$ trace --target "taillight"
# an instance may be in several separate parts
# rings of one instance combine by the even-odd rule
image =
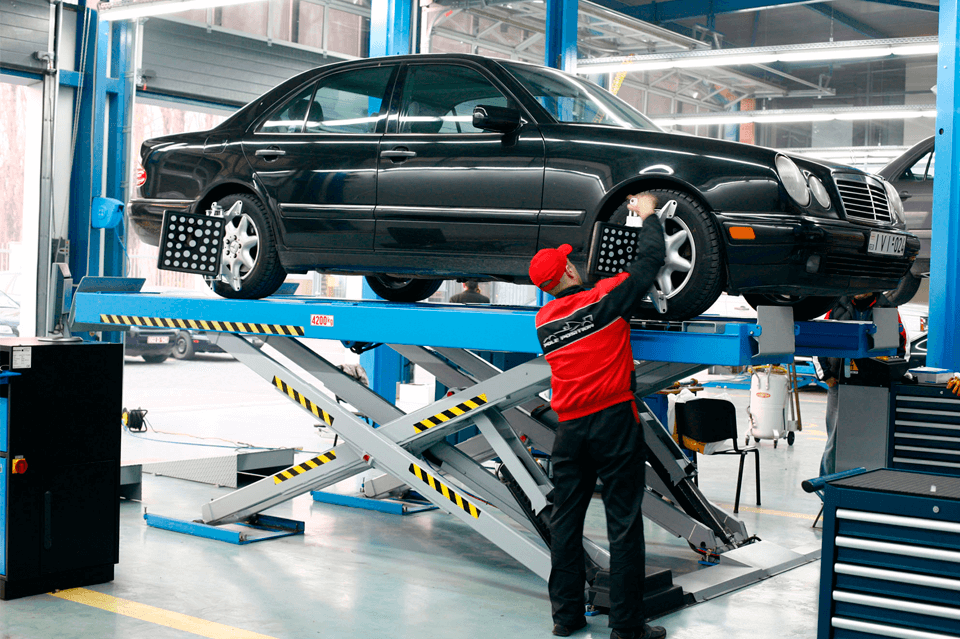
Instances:
[[[142,166],[138,165],[136,170],[135,177],[135,183],[138,188],[143,186],[145,184],[147,177],[146,171]]]

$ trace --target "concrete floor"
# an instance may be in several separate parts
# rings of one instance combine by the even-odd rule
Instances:
[[[403,517],[316,503],[305,494],[268,512],[306,522],[306,534],[241,547],[150,528],[143,523],[142,512],[197,519],[201,504],[230,490],[166,477],[144,476],[143,501],[121,503],[121,558],[114,581],[82,590],[70,601],[49,594],[0,603],[0,637],[22,639],[89,637],[180,638],[194,636],[244,638],[356,637],[387,638],[549,637],[551,625],[545,583],[452,517],[435,511]],[[125,458],[141,460],[232,453],[231,441],[263,446],[300,446],[306,451],[326,450],[310,417],[241,365],[225,355],[208,355],[194,361],[169,361],[155,366],[127,358],[124,394],[126,406],[146,408],[154,432],[136,436],[125,433]],[[815,637],[819,563],[814,562],[738,591],[657,619],[675,639],[722,637],[729,639]],[[801,480],[815,475],[825,439],[823,424],[825,393],[813,390],[801,393],[805,427],[792,447],[761,443],[763,507],[752,507],[753,473],[745,473],[741,515],[751,532],[790,549],[820,542],[820,530],[811,528],[820,500],[799,490]],[[646,522],[648,562],[681,573],[702,569],[685,543]],[[732,457],[701,458],[701,490],[716,503],[733,509],[737,460]],[[587,521],[587,534],[603,544],[605,536],[602,505],[596,500]],[[607,616],[596,616],[575,637],[608,637]],[[747,391],[730,391],[743,424]],[[354,491],[355,481],[340,488]]]

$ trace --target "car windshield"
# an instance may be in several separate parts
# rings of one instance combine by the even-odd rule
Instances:
[[[503,65],[557,121],[566,123],[597,124],[633,129],[659,130],[657,126],[632,107],[607,91],[590,82],[565,73],[542,67],[504,62]]]

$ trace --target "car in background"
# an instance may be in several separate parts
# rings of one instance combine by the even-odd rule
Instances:
[[[20,304],[5,292],[0,291],[0,335],[8,335],[19,336]]]
[[[225,351],[213,341],[206,331],[192,330],[180,330],[175,339],[175,343],[172,355],[178,359],[193,359],[197,353],[224,353]],[[241,336],[259,349],[264,343],[263,339],[250,335]]]
[[[223,264],[238,279],[238,289],[218,280],[214,291],[227,298],[260,298],[272,295],[288,273],[319,272],[364,275],[375,293],[393,302],[426,300],[447,279],[529,283],[528,264],[538,249],[571,244],[570,260],[591,279],[603,273],[598,244],[600,224],[628,225],[627,196],[645,191],[678,204],[675,216],[664,221],[668,258],[655,283],[669,303],[666,315],[658,315],[650,302],[643,303],[643,316],[679,320],[702,314],[724,292],[743,295],[751,305],[792,305],[796,319],[816,318],[830,308],[840,295],[893,289],[908,271],[920,243],[904,229],[900,197],[887,181],[854,168],[791,156],[766,148],[667,132],[611,93],[582,78],[536,65],[463,54],[436,54],[355,60],[327,65],[299,74],[250,103],[212,130],[159,137],[142,143],[140,189],[128,208],[131,224],[144,242],[157,246],[164,212],[196,214],[240,209],[227,218]]]
[[[920,250],[916,260],[898,287],[886,294],[893,304],[900,305],[909,302],[917,292],[923,278],[929,276],[930,266],[932,218],[934,169],[935,165],[935,136],[930,136],[915,145],[881,169],[878,174],[890,183],[896,189],[903,204],[906,228],[920,239]]]
[[[173,353],[176,341],[178,330],[173,329],[138,326],[131,326],[124,336],[124,355],[131,357],[142,357],[146,363],[160,363],[169,358]]]
[[[908,356],[909,368],[916,368],[926,366],[927,356],[927,331],[923,331],[911,339],[909,345],[909,354]]]

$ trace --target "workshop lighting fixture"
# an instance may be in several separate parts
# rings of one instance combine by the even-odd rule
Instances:
[[[877,58],[892,56],[910,56],[937,55],[939,46],[936,36],[915,38],[897,38],[862,41],[851,41],[775,47],[760,47],[720,50],[702,50],[581,60],[577,64],[577,72],[584,75],[619,72],[631,72],[688,68],[704,68],[745,65],[767,64],[775,62],[809,62]]]
[[[113,2],[101,1],[97,6],[100,19],[104,21],[115,21],[172,14],[190,10],[195,10],[259,2],[265,0],[118,0]]]
[[[786,123],[819,122],[837,120],[847,121],[934,118],[938,115],[934,105],[920,105],[914,108],[892,109],[888,107],[874,108],[866,107],[842,109],[808,109],[738,112],[717,112],[708,114],[684,115],[667,115],[660,117],[651,117],[654,123],[662,127],[759,123]]]

